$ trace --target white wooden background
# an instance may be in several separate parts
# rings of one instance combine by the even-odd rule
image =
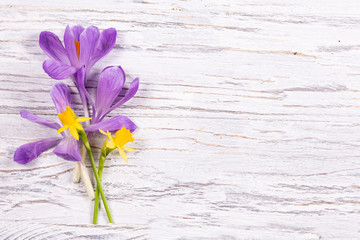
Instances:
[[[360,239],[360,1],[352,1],[260,1],[109,1],[29,1],[1,0],[0,5],[0,194],[0,239],[7,239],[282,239]],[[128,165],[114,153],[106,164],[103,183],[116,224],[109,225],[102,210],[99,227],[91,225],[93,202],[89,201],[82,184],[72,184],[73,163],[64,161],[49,152],[25,166],[12,162],[13,152],[18,146],[50,135],[55,136],[54,132],[19,117],[19,109],[25,109],[50,119],[57,119],[48,91],[55,82],[42,71],[42,62],[47,58],[38,45],[39,32],[46,30],[53,31],[62,38],[66,24],[96,25],[101,29],[115,27],[118,31],[117,43],[114,50],[92,70],[96,72],[109,65],[123,65],[129,81],[138,75],[141,81],[140,89],[135,98],[113,114],[126,114],[135,121],[140,128],[134,133],[136,153],[128,153],[129,161]],[[81,113],[79,100],[73,86],[76,112]],[[95,86],[98,75],[94,74],[89,84]],[[92,142],[95,148],[101,142]]]

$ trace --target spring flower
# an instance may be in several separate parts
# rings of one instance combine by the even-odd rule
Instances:
[[[136,151],[132,148],[125,146],[125,144],[129,142],[133,142],[134,140],[130,131],[124,127],[123,127],[115,133],[114,138],[109,131],[105,132],[103,130],[99,129],[99,131],[103,134],[107,136],[107,139],[105,140],[106,144],[106,148],[110,149],[110,151],[115,150],[113,149],[117,148],[121,157],[128,163],[128,159],[126,155],[124,150],[131,152],[132,152]]]
[[[123,70],[120,66],[111,66],[106,68],[101,72],[97,88],[96,101],[94,102],[90,97],[89,101],[92,102],[94,115],[93,114],[92,124],[84,129],[89,132],[95,132],[99,129],[112,132],[116,131],[124,127],[132,132],[136,129],[136,125],[129,119],[124,116],[119,115],[114,117],[110,119],[104,120],[105,116],[118,107],[122,105],[131,99],[136,93],[138,89],[139,85],[139,79],[135,78],[131,83],[129,89],[123,98],[117,101],[115,101],[118,96],[123,88],[125,81],[125,74]]]
[[[55,79],[65,79],[76,73],[83,65],[87,68],[87,74],[94,64],[109,53],[115,45],[116,37],[116,30],[113,28],[106,29],[100,33],[99,29],[95,26],[91,26],[85,29],[81,26],[78,25],[73,27],[67,26],[64,35],[64,47],[58,37],[58,36],[51,32],[47,31],[41,32],[39,39],[39,44],[44,53],[50,57],[50,59],[43,62],[43,67],[46,73],[51,77]]]
[[[64,35],[64,47],[57,35],[51,32],[45,31],[40,34],[39,41],[40,48],[51,58],[43,62],[43,67],[46,73],[51,77],[55,79],[63,79],[71,77],[79,91],[81,100],[82,101],[86,118],[88,115],[88,111],[86,98],[88,99],[93,109],[93,114],[92,125],[85,129],[88,132],[96,132],[99,128],[111,131],[118,131],[123,125],[132,131],[136,130],[136,125],[128,118],[120,115],[103,121],[104,117],[113,110],[131,99],[135,94],[138,88],[139,80],[137,77],[131,84],[128,92],[120,101],[114,103],[115,99],[121,91],[125,81],[125,74],[121,67],[108,67],[101,73],[97,91],[97,95],[96,102],[93,101],[85,87],[87,79],[87,75],[94,64],[109,53],[115,45],[116,37],[116,30],[112,28],[104,30],[100,33],[97,27],[92,26],[85,29],[81,26],[67,26]]]
[[[99,166],[98,171],[99,179],[101,180],[103,170],[105,161],[107,156],[109,153],[117,148],[121,157],[128,163],[128,159],[126,155],[124,150],[131,152],[132,152],[136,151],[132,148],[125,146],[125,144],[129,142],[133,142],[134,140],[130,131],[124,127],[123,127],[115,133],[114,138],[109,131],[106,132],[100,129],[99,130],[101,133],[107,136],[102,148],[101,147],[101,152],[99,162]],[[97,224],[98,213],[99,207],[99,192],[100,190],[97,186],[96,190],[94,207],[93,224]]]
[[[100,33],[99,29],[95,26],[91,26],[85,29],[79,25],[71,27],[68,25],[65,30],[64,37],[64,47],[57,35],[51,32],[45,31],[40,33],[39,40],[39,45],[46,55],[50,57],[50,59],[43,62],[43,70],[51,77],[55,79],[64,79],[71,77],[78,89],[84,109],[85,115],[88,116],[88,111],[86,99],[89,95],[85,88],[86,80],[87,80],[86,76],[95,63],[105,56],[111,51],[115,44],[117,34],[116,29],[112,28],[104,30]],[[84,78],[78,74],[78,70],[83,67],[86,69],[84,76]]]
[[[53,152],[60,157],[66,160],[75,161],[81,161],[81,158],[79,150],[79,143],[73,137],[69,136],[64,133],[61,133],[61,137],[55,137],[45,138],[41,140],[25,144],[18,148],[15,152],[14,157],[14,161],[19,162],[17,163],[25,164],[31,161],[40,155],[40,154],[49,149],[56,146]],[[67,106],[70,106],[70,90],[67,85],[63,84],[56,84],[51,90],[50,94],[55,106],[56,110],[60,112],[66,109]],[[52,129],[58,130],[61,126],[57,123],[43,118],[24,110],[20,110],[20,115],[28,120]]]
[[[92,118],[84,117],[76,117],[76,116],[73,110],[68,106],[67,106],[65,110],[58,114],[58,116],[60,120],[64,126],[60,128],[57,132],[58,133],[60,133],[66,130],[67,129],[69,129],[70,134],[77,140],[79,140],[79,137],[78,130],[83,130],[83,128],[80,122],[84,122],[89,120]]]

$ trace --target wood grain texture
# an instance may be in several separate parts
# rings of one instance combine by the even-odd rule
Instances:
[[[0,120],[1,126],[0,143],[0,235],[2,239],[284,239],[360,239],[360,156],[359,152],[360,88],[360,2],[356,1],[127,1],[32,1],[1,0],[0,5]],[[91,225],[93,203],[89,201],[82,184],[72,184],[73,163],[63,161],[49,152],[25,166],[12,162],[13,151],[20,145],[55,133],[20,118],[19,109],[26,109],[49,119],[57,119],[48,91],[54,83],[42,70],[42,63],[46,58],[37,43],[40,31],[50,30],[62,37],[66,24],[96,25],[101,29],[115,27],[118,31],[117,43],[114,50],[95,67],[89,81],[90,91],[93,95],[99,71],[109,65],[122,65],[129,81],[135,77],[140,77],[141,85],[137,96],[113,114],[126,114],[138,124],[133,146],[138,151],[128,155],[130,160],[127,165],[114,153],[106,163],[103,183],[116,224],[106,225],[106,215],[101,211],[100,227]],[[76,112],[81,113],[78,97],[71,81],[66,80],[72,88]],[[91,144],[99,147],[100,141]]]

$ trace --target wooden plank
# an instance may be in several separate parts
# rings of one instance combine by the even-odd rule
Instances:
[[[6,239],[85,239],[90,238],[119,239],[359,239],[360,171],[358,147],[360,138],[356,133],[359,127],[360,49],[358,34],[360,29],[360,3],[356,1],[191,1],[85,1],[19,1],[1,0],[0,5],[0,121],[2,128],[0,135],[0,176],[2,197],[0,201],[0,237]],[[42,71],[42,62],[47,58],[38,45],[39,32],[47,30],[52,31],[62,37],[66,24],[96,25],[101,29],[115,27],[118,31],[117,43],[113,51],[93,68],[88,84],[91,94],[95,96],[98,74],[107,65],[121,65],[126,72],[128,84],[134,77],[140,77],[140,88],[135,98],[111,114],[129,116],[140,128],[134,133],[136,152],[128,155],[130,163],[125,163],[114,153],[106,163],[103,183],[116,224],[107,225],[103,208],[100,215],[100,227],[91,224],[93,202],[89,202],[82,184],[72,184],[73,162],[64,162],[49,151],[25,166],[12,162],[13,153],[19,145],[49,136],[56,136],[55,132],[24,120],[18,114],[21,108],[55,121],[56,115],[48,92],[55,82]],[[65,80],[71,86],[75,112],[81,116],[80,100],[71,80]],[[99,135],[92,145],[97,156],[103,138]]]

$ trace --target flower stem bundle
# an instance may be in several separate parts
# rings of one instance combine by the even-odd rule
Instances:
[[[127,163],[128,159],[124,151],[135,152],[132,148],[125,146],[126,143],[134,141],[132,134],[137,127],[134,122],[124,115],[117,115],[111,118],[107,118],[108,114],[134,97],[139,87],[139,79],[135,78],[130,84],[128,90],[124,96],[119,99],[119,94],[123,89],[126,77],[124,70],[119,66],[109,66],[103,69],[98,81],[95,101],[87,90],[87,76],[96,62],[106,56],[113,48],[115,44],[117,33],[113,27],[100,32],[97,27],[92,26],[85,29],[81,26],[67,26],[65,31],[63,44],[54,33],[47,31],[41,32],[39,39],[39,46],[50,59],[44,61],[43,66],[44,71],[53,79],[60,80],[69,78],[73,80],[74,85],[77,89],[81,100],[84,117],[77,117],[71,106],[71,90],[65,83],[57,83],[51,88],[50,93],[60,123],[40,117],[25,110],[20,111],[21,117],[51,129],[50,134],[56,135],[20,146],[14,153],[14,161],[21,164],[26,164],[33,160],[50,148],[55,148],[52,153],[67,161],[74,161],[76,165],[72,182],[79,182],[81,177],[90,200],[95,199],[93,223],[97,224],[100,196],[110,224],[113,221],[101,182],[101,179],[106,158],[116,148],[121,156]],[[94,157],[89,142],[90,137],[99,132],[107,136],[100,153],[99,169],[96,168]],[[96,192],[95,192],[85,165],[86,152],[89,157],[96,183]],[[92,116],[89,115],[89,105],[91,108]]]

